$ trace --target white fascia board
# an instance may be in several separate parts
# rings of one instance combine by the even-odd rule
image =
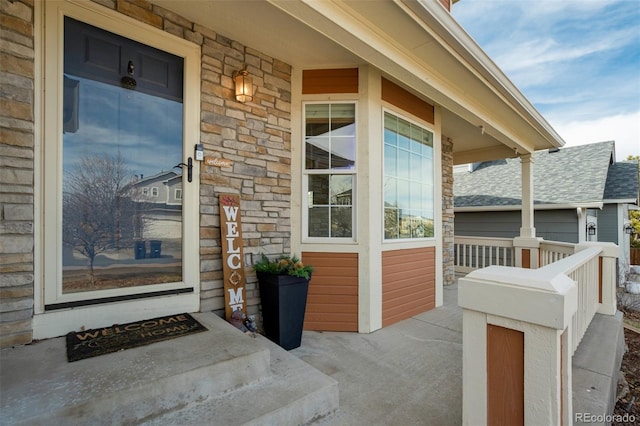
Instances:
[[[555,204],[534,204],[534,210],[559,210],[583,208],[587,208],[602,209],[604,203],[600,202],[594,202],[592,203],[577,203]],[[522,205],[507,205],[505,206],[481,206],[459,207],[454,207],[454,212],[479,212],[502,211],[522,211]]]
[[[563,139],[525,96],[452,16],[452,15],[438,4],[430,0],[394,0],[395,2],[404,4],[406,8],[415,12],[427,25],[432,31],[437,32],[441,39],[446,41],[445,47],[449,48],[451,53],[460,55],[465,60],[460,62],[469,66],[471,71],[485,79],[489,87],[499,89],[505,99],[509,100],[520,109],[520,115],[540,132],[543,137],[554,146],[560,147],[565,144]],[[420,13],[419,7],[429,14]]]
[[[626,199],[604,199],[603,202],[605,204],[636,204],[638,200],[634,198],[628,198]]]
[[[515,107],[512,96],[506,98],[504,94],[509,92],[499,88],[478,73],[475,67],[469,65],[466,60],[447,44],[447,40],[431,30],[428,23],[423,19],[415,18],[414,13],[401,2],[395,2],[403,11],[413,24],[417,23],[432,37],[463,67],[477,76],[483,87],[491,90],[507,109],[521,119],[523,125],[516,127],[512,126],[513,118],[500,120],[501,114],[492,115],[483,105],[482,99],[470,96],[469,91],[446,78],[436,66],[420,60],[412,53],[403,47],[402,40],[395,40],[341,2],[305,0],[294,2],[286,0],[267,0],[272,4],[365,60],[389,75],[394,77],[471,123],[485,123],[485,132],[502,143],[511,147],[517,145],[525,152],[533,152],[534,148],[532,139],[545,140],[549,146],[562,146],[564,143],[554,131],[553,137],[541,132],[535,124],[539,122],[551,128],[538,113],[536,118],[524,114]],[[478,52],[489,60],[479,47],[475,45]],[[529,102],[520,94],[525,104],[533,108]],[[443,13],[441,6],[437,5],[437,10]],[[472,42],[469,36],[460,29],[463,34]],[[427,9],[419,8],[426,14]],[[449,17],[450,21],[455,24],[453,18]]]

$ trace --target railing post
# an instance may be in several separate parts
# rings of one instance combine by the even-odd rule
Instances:
[[[520,237],[516,237],[513,241],[513,245],[515,249],[516,267],[532,269],[536,269],[540,267],[539,251],[540,243],[543,239],[542,238]]]
[[[578,252],[591,247],[599,247],[602,249],[599,260],[599,304],[597,312],[601,314],[610,315],[615,315],[617,311],[617,299],[616,295],[617,279],[617,267],[616,262],[619,255],[619,248],[616,244],[608,242],[585,242],[577,245],[575,251]]]
[[[493,266],[475,271],[459,280],[459,304],[463,309],[463,425],[485,425],[490,424],[555,425],[572,424],[571,320],[577,309],[577,293],[575,283],[564,274],[550,275],[534,270]]]

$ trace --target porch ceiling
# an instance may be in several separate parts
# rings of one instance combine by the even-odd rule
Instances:
[[[562,140],[535,109],[456,22],[447,11],[436,2],[409,0],[345,1],[293,0],[152,0],[157,4],[222,35],[299,68],[336,67],[368,63],[378,68],[390,78],[412,89],[416,94],[441,107],[443,135],[454,142],[454,164],[513,157],[516,151],[523,153],[563,145]]]

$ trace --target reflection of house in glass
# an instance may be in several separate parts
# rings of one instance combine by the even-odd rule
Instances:
[[[400,233],[400,237],[410,236],[412,238],[416,238],[433,237],[433,220],[419,216],[404,215],[402,211],[400,211],[400,221],[399,225]]]
[[[353,193],[356,150],[355,137],[355,109],[353,104],[315,104],[307,106],[305,149],[305,167],[307,175],[309,237],[352,237],[354,217],[353,202]]]
[[[181,238],[182,198],[182,175],[172,171],[164,171],[145,178],[142,174],[131,184],[133,189],[132,196],[138,206],[136,210],[136,218],[135,237],[141,239],[168,238]]]
[[[353,193],[352,189],[350,189],[336,195],[335,198],[335,204],[338,205],[352,205],[352,193]]]
[[[428,238],[434,236],[434,219],[423,216],[411,214],[409,209],[400,209],[385,202],[385,238],[390,239],[415,238]]]

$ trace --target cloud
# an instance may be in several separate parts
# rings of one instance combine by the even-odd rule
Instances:
[[[510,49],[503,48],[503,53],[498,53],[494,59],[498,64],[505,64],[503,71],[510,75],[513,73],[534,68],[560,66],[603,52],[607,52],[624,47],[630,43],[633,34],[638,32],[628,28],[610,31],[603,35],[599,34],[588,36],[579,40],[573,39],[562,42],[551,36],[524,40],[517,44],[513,44]]]
[[[162,170],[170,170],[182,160],[182,104],[172,101],[152,96],[139,92],[128,91],[121,88],[94,81],[78,78],[80,82],[80,95],[78,109],[79,117],[79,128],[73,133],[66,133],[64,137],[64,169],[71,169],[82,155],[113,154],[120,151],[134,174],[153,175]]]
[[[554,123],[550,121],[552,125],[565,141],[567,146],[573,146],[611,140],[615,140],[616,158],[617,162],[626,159],[629,155],[640,156],[640,111],[635,112],[628,114],[605,117],[595,120],[582,121],[560,122]]]
[[[455,4],[452,14],[520,90],[569,144],[581,144],[615,139],[618,158],[640,154],[640,41],[640,10],[637,0],[475,0]]]

